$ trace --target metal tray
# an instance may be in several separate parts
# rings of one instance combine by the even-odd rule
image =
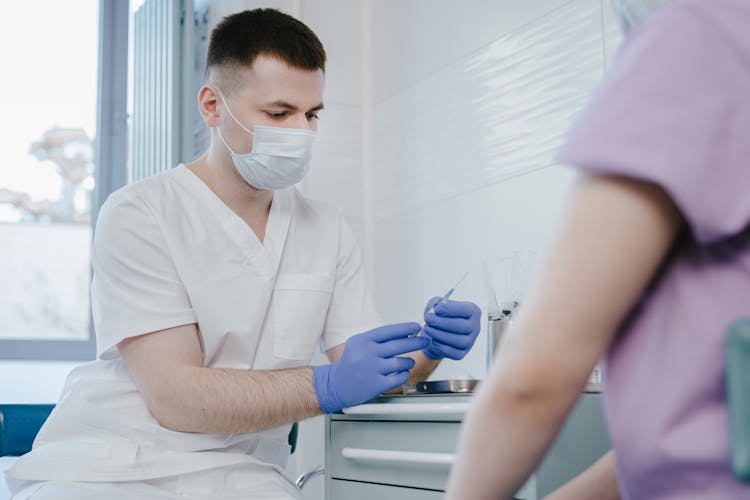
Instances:
[[[435,394],[459,394],[472,393],[475,389],[480,381],[473,379],[454,379],[452,380],[424,381],[423,382],[409,383],[403,385],[402,390],[404,395]]]

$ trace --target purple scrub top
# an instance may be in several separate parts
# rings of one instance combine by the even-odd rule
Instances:
[[[604,365],[605,408],[617,459],[621,494],[628,499],[750,499],[750,488],[734,480],[730,471],[728,429],[723,370],[723,340],[727,326],[734,320],[750,316],[750,0],[680,0],[665,6],[627,36],[614,66],[570,132],[557,160],[589,173],[617,174],[656,183],[669,194],[687,223],[667,260],[613,342]]]

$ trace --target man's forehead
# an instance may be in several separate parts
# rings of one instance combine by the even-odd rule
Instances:
[[[301,109],[304,111],[314,111],[323,109],[324,105],[322,101],[318,102],[311,106],[301,106],[289,100],[277,99],[277,100],[261,103],[265,106],[276,108],[280,108],[285,109],[292,111],[297,111]]]
[[[277,103],[285,103],[298,108],[311,108],[319,105],[322,100],[323,84],[324,80],[322,70],[310,71],[291,67],[280,61],[259,59],[251,67],[235,68],[235,73],[232,78],[238,99],[246,100],[261,101],[265,104]]]

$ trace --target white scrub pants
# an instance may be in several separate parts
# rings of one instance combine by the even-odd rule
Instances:
[[[252,499],[275,500],[303,500],[301,492],[277,471],[261,470],[243,465],[237,466],[203,471],[145,481],[123,482],[81,482],[53,481],[33,482],[25,486],[13,496],[11,500],[161,500],[187,499],[198,500],[248,500]]]

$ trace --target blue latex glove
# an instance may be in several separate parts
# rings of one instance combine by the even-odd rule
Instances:
[[[366,402],[381,394],[406,383],[409,377],[409,371],[416,362],[410,357],[399,357],[399,355],[425,348],[429,343],[428,338],[415,336],[421,328],[420,324],[412,322],[384,326],[353,336],[347,341],[341,358],[334,363],[313,367],[313,383],[320,406],[325,413],[335,413],[345,408]]]
[[[462,359],[469,351],[473,345],[480,331],[481,311],[479,307],[472,302],[446,301],[439,297],[433,297],[428,303],[424,311],[425,326],[421,335],[430,339],[430,344],[422,351],[427,357],[436,360],[446,357],[456,360]],[[434,307],[434,311],[430,310]]]

